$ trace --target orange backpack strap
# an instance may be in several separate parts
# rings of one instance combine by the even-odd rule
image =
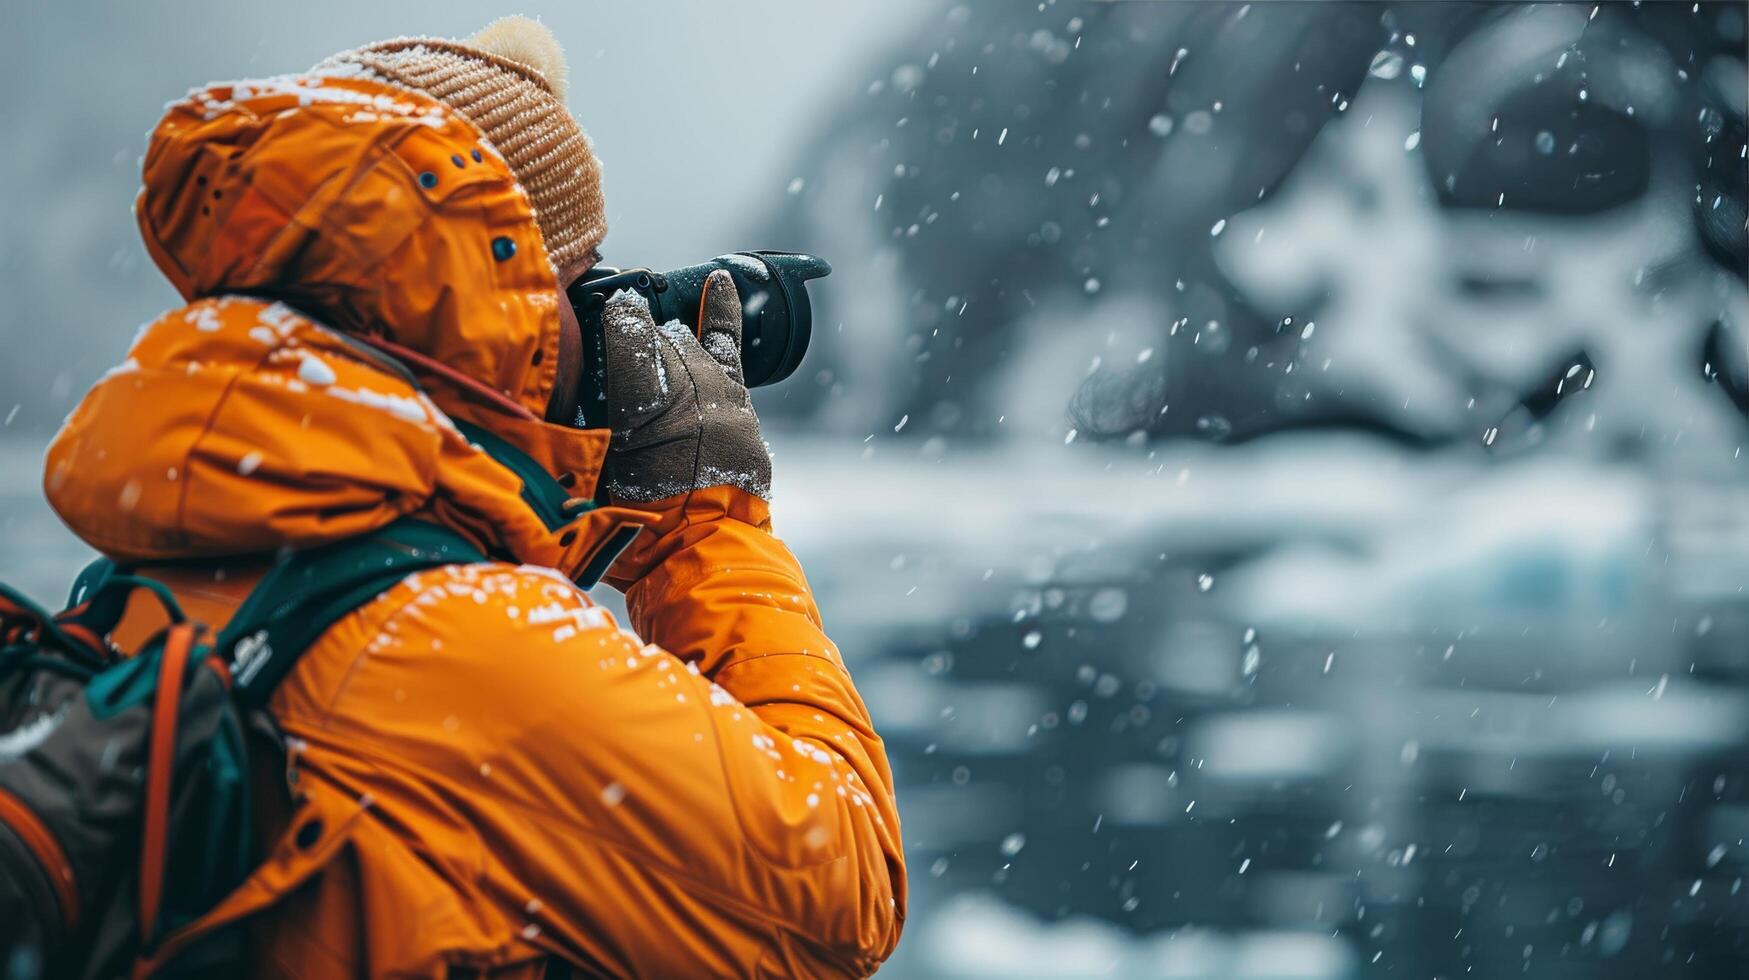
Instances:
[[[174,768],[176,735],[184,675],[196,641],[196,627],[186,622],[171,627],[166,637],[160,661],[149,737],[139,880],[139,911],[142,930],[149,938],[154,924],[158,922],[167,864],[168,837]]]

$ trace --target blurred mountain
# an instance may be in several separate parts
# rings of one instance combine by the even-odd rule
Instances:
[[[1534,444],[1563,425],[1590,433],[1597,452],[1632,454],[1699,428],[1737,438],[1736,410],[1712,393],[1658,405],[1673,384],[1702,389],[1702,341],[1719,323],[1731,372],[1743,368],[1743,8],[1737,4],[1687,5],[1285,4],[953,4],[893,48],[863,91],[820,120],[804,148],[774,237],[858,270],[855,292],[825,284],[811,381],[765,396],[769,408],[850,434],[906,423],[917,438],[1045,438],[1241,440],[1289,428],[1360,428],[1416,446]],[[1583,362],[1614,391],[1657,392],[1619,406],[1602,430],[1556,404],[1580,389],[1564,373]],[[1678,320],[1667,338],[1645,334],[1648,319]],[[1378,118],[1396,142],[1363,139]]]

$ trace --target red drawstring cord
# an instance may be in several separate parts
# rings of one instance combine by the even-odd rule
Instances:
[[[542,421],[537,415],[524,406],[500,392],[433,358],[377,336],[361,334],[351,334],[353,338],[432,374],[440,376],[469,392],[476,395],[502,409],[525,419]]]

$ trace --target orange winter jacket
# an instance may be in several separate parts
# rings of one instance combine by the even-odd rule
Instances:
[[[189,303],[143,327],[127,356],[75,409],[46,456],[45,490],[56,511],[85,542],[168,581],[195,618],[219,625],[259,577],[265,553],[357,535],[409,514],[454,528],[498,561],[417,573],[337,623],[305,653],[270,705],[291,746],[296,798],[273,827],[260,868],[208,916],[174,934],[154,955],[161,964],[222,923],[245,923],[255,972],[266,977],[540,975],[558,961],[590,975],[695,977],[870,974],[895,946],[904,915],[904,872],[892,782],[883,750],[793,557],[770,532],[766,504],[733,488],[712,489],[632,510],[608,505],[555,521],[524,498],[519,476],[465,439],[452,420],[480,424],[532,457],[580,498],[592,498],[609,434],[542,423],[557,361],[558,289],[525,196],[476,127],[434,100],[361,79],[298,77],[209,87],[172,106],[152,135],[136,212],[150,253]],[[627,522],[645,526],[608,578],[626,592],[636,636],[621,629],[571,581]],[[356,338],[386,343],[416,369],[410,379]],[[141,603],[118,632],[136,637],[158,625]]]

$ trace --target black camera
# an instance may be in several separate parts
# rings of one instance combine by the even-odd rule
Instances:
[[[578,425],[600,425],[602,421],[589,416],[605,395],[605,340],[601,317],[607,299],[622,288],[642,294],[657,324],[677,320],[697,330],[704,282],[711,272],[724,268],[733,278],[742,307],[742,362],[745,385],[750,388],[782,382],[800,365],[811,336],[811,306],[805,282],[828,275],[832,269],[824,259],[800,253],[757,250],[736,252],[668,272],[595,266],[566,290],[582,329],[584,367],[577,402],[581,407]]]

